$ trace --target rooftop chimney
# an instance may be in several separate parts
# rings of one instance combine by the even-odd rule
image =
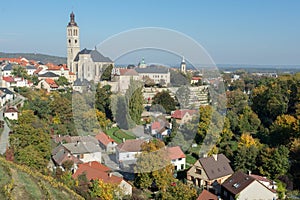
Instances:
[[[215,161],[217,161],[218,157],[218,155],[216,154],[214,154],[212,155]]]

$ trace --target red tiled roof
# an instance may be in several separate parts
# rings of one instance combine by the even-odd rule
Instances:
[[[201,77],[192,77],[192,80],[201,80]]]
[[[167,148],[168,156],[171,160],[174,160],[180,158],[184,158],[186,157],[185,154],[184,154],[179,146],[174,146],[176,147],[169,147]]]
[[[38,74],[39,72],[43,70],[43,68],[42,67],[38,67],[37,70],[34,71],[34,74]]]
[[[189,115],[192,115],[198,112],[195,110],[177,110],[175,111],[174,112],[171,116],[173,118],[178,119],[182,119],[186,113],[189,113]]]
[[[158,121],[156,121],[152,123],[151,126],[152,131],[153,130],[157,130],[161,129],[161,123]]]
[[[218,197],[215,195],[204,189],[201,193],[197,199],[198,200],[218,200]]]
[[[2,77],[3,80],[7,82],[15,82],[14,78],[10,76],[6,77]]]
[[[69,70],[69,75],[76,75],[76,74],[70,71]]]
[[[94,180],[98,179],[104,181],[102,182],[108,183],[119,184],[123,179],[123,178],[116,176],[110,173],[111,169],[101,164],[94,161],[94,162],[87,163],[81,164],[78,165],[78,169],[76,171],[72,176],[73,178],[77,178],[80,175],[84,173],[85,173],[88,180]]]
[[[119,69],[120,73],[120,75],[124,75],[123,76],[125,75],[130,76],[134,75],[138,75],[138,73],[133,69]]]
[[[6,107],[5,113],[9,113],[18,112],[17,108],[12,106],[8,106],[10,107]]]
[[[70,70],[65,66],[67,65],[61,65],[59,66],[52,63],[47,63],[46,66],[48,66],[48,70],[61,70],[62,67],[64,70]]]
[[[116,142],[115,141],[103,132],[100,133],[95,136],[95,137],[97,140],[106,146],[110,143],[112,142]]]
[[[47,78],[47,79],[44,80],[49,84],[51,88],[58,88],[58,86],[54,80],[52,79]]]

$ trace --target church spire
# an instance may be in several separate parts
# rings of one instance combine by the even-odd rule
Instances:
[[[68,25],[69,26],[77,26],[77,23],[75,21],[75,15],[72,10],[72,13],[70,15],[70,21]]]

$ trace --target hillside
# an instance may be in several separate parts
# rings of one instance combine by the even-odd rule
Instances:
[[[32,53],[6,53],[0,52],[0,58],[16,58],[23,57],[29,60],[33,60],[40,61],[43,63],[47,63],[50,62],[56,64],[65,64],[67,61],[65,57],[61,57],[48,55],[42,54],[36,53],[38,54]]]
[[[42,174],[33,171],[27,167],[17,165],[11,162],[6,161],[3,157],[0,157],[0,199],[21,199],[25,200],[38,199],[84,199],[68,188],[51,177],[42,175]]]

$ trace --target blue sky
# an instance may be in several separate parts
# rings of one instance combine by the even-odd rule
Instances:
[[[122,0],[91,0],[87,1],[79,0],[50,0],[46,1],[36,0],[21,1],[17,0],[2,1],[0,7],[0,52],[36,52],[62,56],[66,56],[66,26],[69,20],[69,14],[73,10],[76,16],[76,21],[80,27],[81,41],[81,48],[92,48],[107,38],[120,32],[135,28],[148,27],[161,27],[175,30],[190,36],[204,47],[216,63],[259,64],[300,64],[300,1],[294,0],[285,1],[269,0],[261,1],[257,0],[247,1],[219,1],[215,0],[205,1],[196,0],[192,1],[163,0],[130,0],[126,1]]]

